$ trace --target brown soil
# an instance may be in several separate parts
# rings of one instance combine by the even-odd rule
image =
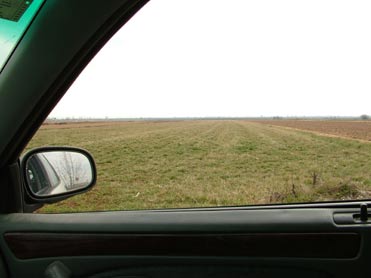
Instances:
[[[371,121],[347,121],[313,120],[262,120],[257,122],[264,124],[293,128],[302,130],[306,130],[329,135],[349,138],[362,140],[371,141]]]

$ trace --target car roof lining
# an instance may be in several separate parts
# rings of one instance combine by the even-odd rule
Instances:
[[[8,3],[3,3],[3,8],[5,8],[4,16],[0,18],[0,25],[2,26],[3,30],[0,31],[0,43],[4,48],[0,51],[1,55],[0,60],[0,75],[3,68],[6,64],[8,60],[11,56],[18,44],[37,15],[43,4],[45,0],[37,0],[33,1],[26,1],[20,4],[13,1],[15,3],[6,4]]]

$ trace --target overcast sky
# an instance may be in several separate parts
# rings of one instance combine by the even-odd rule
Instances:
[[[371,1],[353,0],[229,0],[152,0],[125,25],[94,59],[80,76],[50,116],[62,118],[67,117],[114,117],[206,117],[287,116],[330,116],[358,116],[362,114],[371,114]]]

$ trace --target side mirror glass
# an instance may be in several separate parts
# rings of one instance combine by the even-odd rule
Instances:
[[[25,173],[26,183],[30,192],[36,197],[50,197],[60,195],[72,195],[70,193],[83,191],[95,184],[96,179],[95,166],[91,156],[86,151],[75,149],[60,149],[41,149],[32,151],[26,158],[22,165]]]

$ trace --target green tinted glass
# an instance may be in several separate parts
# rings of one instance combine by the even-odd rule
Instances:
[[[0,69],[1,71],[6,62],[18,43],[20,39],[29,25],[35,15],[40,8],[44,0],[0,0]]]

